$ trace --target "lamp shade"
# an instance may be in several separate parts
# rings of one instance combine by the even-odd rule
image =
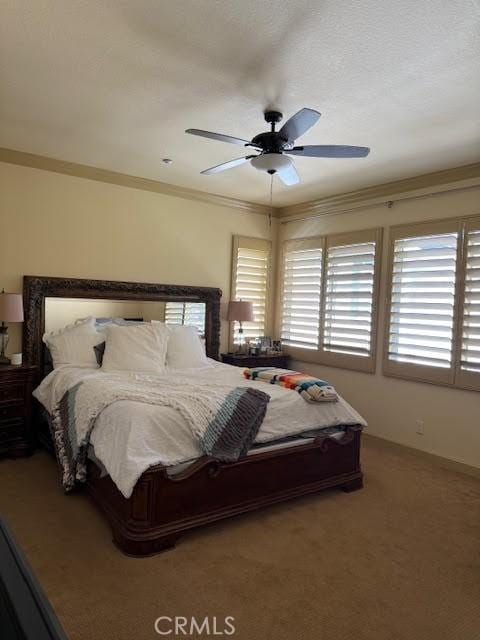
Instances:
[[[24,318],[23,311],[23,299],[21,294],[19,294],[0,292],[0,322],[23,322]]]
[[[253,306],[251,302],[245,301],[239,300],[241,301],[231,301],[229,302],[227,318],[230,321],[240,321],[238,322],[254,321]]]

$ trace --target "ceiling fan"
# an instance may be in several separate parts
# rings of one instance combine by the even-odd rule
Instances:
[[[288,120],[279,131],[275,131],[275,125],[282,120],[283,114],[278,111],[269,110],[264,113],[265,120],[271,125],[271,130],[257,135],[250,141],[230,136],[198,129],[187,129],[186,133],[252,148],[260,153],[256,155],[249,155],[229,161],[202,171],[203,175],[212,175],[248,162],[255,168],[266,172],[272,175],[276,173],[286,186],[297,184],[300,180],[292,160],[288,155],[309,157],[332,158],[354,158],[367,156],[371,150],[367,147],[336,145],[317,145],[295,146],[295,141],[306,132],[317,122],[321,115],[318,111],[307,108],[303,108]]]

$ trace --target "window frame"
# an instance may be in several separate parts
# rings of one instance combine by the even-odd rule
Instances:
[[[467,390],[480,390],[480,373],[469,372],[461,369],[461,356],[463,331],[468,231],[480,229],[480,215],[432,220],[394,226],[390,227],[387,252],[387,269],[382,367],[383,376]],[[445,369],[410,363],[397,362],[389,359],[389,352],[393,275],[394,248],[395,240],[440,234],[457,231],[457,244],[453,318],[451,368]]]
[[[232,238],[231,278],[230,295],[230,300],[236,300],[236,288],[237,270],[238,250],[241,248],[268,252],[267,267],[267,276],[265,294],[265,312],[264,335],[268,335],[271,325],[272,309],[271,311],[272,298],[271,291],[272,285],[273,245],[271,240],[264,238],[246,236],[234,234]],[[229,322],[228,344],[230,349],[238,348],[238,343],[234,343],[235,333],[235,322]]]
[[[298,238],[284,241],[282,246],[280,269],[279,324],[280,332],[283,319],[283,291],[285,252],[295,246],[301,247],[308,246],[322,249],[321,286],[318,345],[318,349],[309,349],[285,345],[285,351],[294,359],[339,368],[375,374],[377,355],[378,322],[381,268],[383,245],[383,228],[377,227],[363,230]],[[372,298],[370,355],[366,357],[352,354],[343,354],[324,349],[324,330],[327,278],[328,254],[329,247],[366,243],[375,242],[374,268]]]
[[[457,345],[455,364],[455,386],[462,389],[480,391],[480,373],[463,370],[461,369],[462,345],[463,336],[464,308],[466,288],[466,271],[468,254],[468,233],[471,231],[480,231],[480,216],[476,216],[463,219],[464,225],[464,230],[462,242],[461,284],[461,288],[459,292],[459,316],[458,331],[456,335]]]

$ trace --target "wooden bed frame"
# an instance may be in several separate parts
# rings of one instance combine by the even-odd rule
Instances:
[[[108,475],[103,477],[97,465],[90,461],[86,490],[107,518],[112,528],[114,541],[124,553],[137,556],[149,555],[172,547],[183,532],[205,524],[299,496],[314,493],[327,488],[339,487],[347,492],[362,488],[362,474],[360,464],[360,449],[361,429],[349,426],[340,440],[321,434],[308,443],[258,453],[245,457],[234,463],[223,464],[205,455],[176,476],[168,475],[166,467],[159,465],[149,468],[139,479],[130,498],[126,500]],[[221,290],[215,288],[29,276],[24,276],[24,351],[27,364],[36,365],[42,378],[48,371],[45,348],[42,341],[45,325],[45,297],[203,302],[207,305],[205,334],[207,355],[218,360],[219,352]]]

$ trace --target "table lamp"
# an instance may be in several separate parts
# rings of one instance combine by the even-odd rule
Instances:
[[[240,301],[231,301],[229,302],[227,318],[230,322],[239,321],[239,335],[240,343],[237,353],[241,353],[243,345],[243,329],[242,322],[250,322],[254,321],[253,305],[251,302],[239,300]]]
[[[9,340],[8,331],[8,326],[4,323],[9,322],[23,322],[23,300],[21,294],[7,293],[3,290],[0,294],[0,319],[1,323],[0,330],[0,365],[6,365],[10,364],[10,360],[5,355],[5,351]]]

